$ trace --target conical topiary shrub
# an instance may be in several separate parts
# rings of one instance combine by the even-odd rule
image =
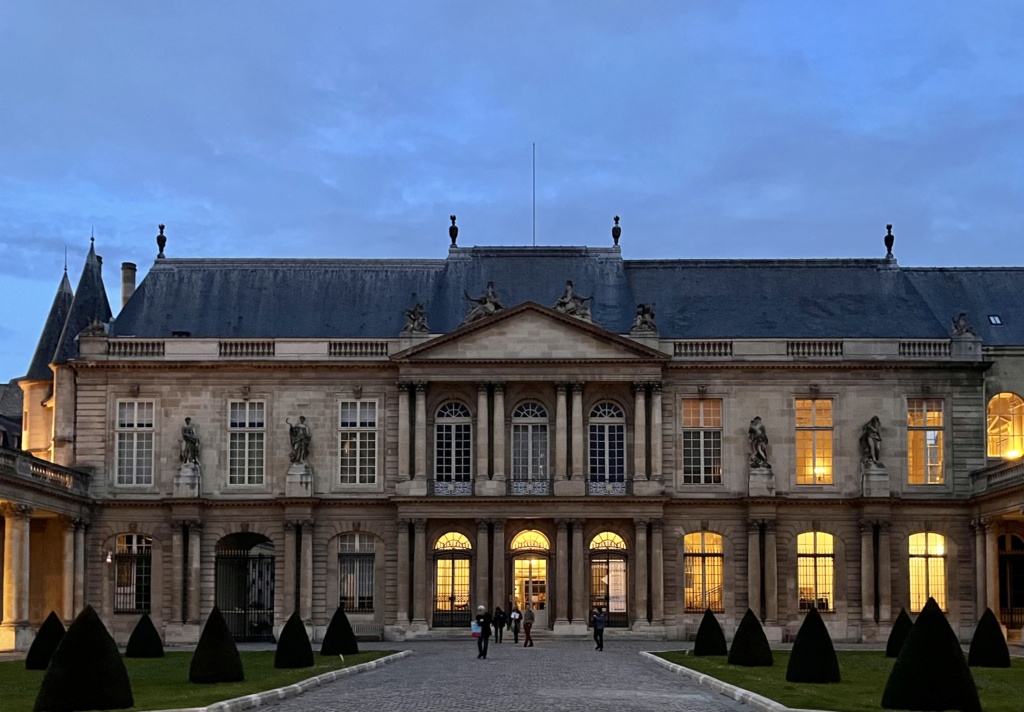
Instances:
[[[786,680],[790,682],[809,683],[831,683],[840,682],[840,669],[834,646],[824,622],[816,608],[812,606],[808,611],[795,639],[787,669]]]
[[[356,638],[343,607],[339,606],[332,618],[327,629],[320,651],[320,655],[347,655],[359,653]]]
[[[25,668],[29,670],[45,670],[65,634],[65,627],[55,612],[51,611],[39,629],[25,659]]]
[[[907,637],[914,624],[907,613],[905,609],[902,608],[894,624],[887,642],[886,651],[886,657],[897,658]]]
[[[765,634],[760,622],[749,607],[737,629],[726,661],[730,664],[752,667],[773,665],[773,656]]]
[[[302,620],[298,612],[294,612],[283,628],[278,638],[274,664],[274,668],[299,668],[312,667],[314,663],[314,657],[310,641]]]
[[[228,627],[218,607],[214,607],[204,627],[198,644],[191,661],[189,679],[192,683],[205,684],[224,682],[235,682],[244,680],[244,671],[239,653]]]
[[[981,705],[974,681],[956,636],[942,611],[933,598],[929,598],[913,627],[895,662],[883,692],[881,706],[886,709],[913,710],[958,710],[962,712],[981,712]]]
[[[73,712],[83,710],[106,710],[131,708],[134,702],[128,674],[115,642],[92,607],[87,605],[71,624],[54,654],[44,675],[34,706],[35,712]]]
[[[983,667],[1008,668],[1012,665],[1007,643],[998,620],[991,609],[987,607],[974,632],[968,654],[968,666],[973,667]]]
[[[158,632],[152,622],[148,613],[144,613],[137,623],[128,641],[124,657],[131,658],[159,658],[164,657],[164,650],[162,641]]]
[[[713,612],[708,607],[704,614],[696,636],[693,653],[696,656],[723,656],[728,654],[724,633]]]

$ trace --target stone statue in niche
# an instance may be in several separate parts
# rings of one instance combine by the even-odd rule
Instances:
[[[480,297],[474,298],[464,291],[465,298],[474,304],[470,308],[462,324],[468,324],[491,315],[505,308],[499,299],[494,289],[493,282],[488,282],[485,292]]]
[[[588,297],[583,297],[575,293],[572,281],[567,281],[565,289],[563,293],[554,306],[553,309],[562,313],[579,318],[588,322],[592,322],[592,316],[590,308],[588,304],[593,298],[592,296]]]
[[[429,326],[426,318],[425,309],[422,303],[417,302],[412,309],[404,311],[406,322],[401,332],[402,334],[415,333],[429,333]]]
[[[958,317],[954,318],[952,321],[952,326],[953,336],[957,336],[976,335],[976,333],[968,321],[965,313],[961,312]]]
[[[311,441],[311,430],[306,421],[305,416],[300,415],[297,423],[293,424],[286,418],[286,423],[289,427],[289,432],[291,447],[291,451],[290,458],[292,463],[300,465],[306,465],[308,459]]]
[[[197,430],[190,417],[186,417],[181,430],[180,455],[179,454],[181,464],[186,465],[198,465],[201,448],[201,441],[198,435]]]
[[[873,416],[868,422],[863,425],[862,432],[860,439],[861,459],[862,466],[867,469],[883,469],[884,467],[880,461],[881,437],[881,428],[879,416]]]
[[[767,455],[768,439],[764,425],[760,416],[756,416],[750,423],[748,431],[748,436],[750,447],[750,454],[749,463],[751,468],[756,469],[772,469]]]
[[[653,332],[657,330],[654,319],[655,319],[654,304],[649,305],[644,303],[637,304],[635,319],[630,330],[635,331],[646,331]]]

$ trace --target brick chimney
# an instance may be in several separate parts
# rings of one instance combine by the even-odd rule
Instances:
[[[135,263],[127,262],[123,262],[121,268],[122,282],[121,289],[122,292],[121,305],[122,309],[134,293],[136,286],[136,273],[137,267]]]

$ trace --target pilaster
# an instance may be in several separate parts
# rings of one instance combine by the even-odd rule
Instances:
[[[970,527],[974,534],[975,568],[975,585],[976,589],[975,600],[976,616],[979,620],[987,606],[987,566],[985,532],[985,521],[981,519],[975,519],[970,523]]]
[[[860,523],[860,562],[861,604],[862,612],[861,619],[863,623],[873,625],[875,621],[875,572],[874,549],[874,538],[875,522],[863,519]]]
[[[760,541],[760,522],[756,520],[748,520],[747,527],[748,532],[747,555],[747,570],[748,606],[759,618],[761,615],[761,564]]]
[[[307,625],[311,624],[312,618],[313,596],[313,548],[315,523],[311,520],[306,520],[301,523],[301,553],[300,576],[300,599],[299,612],[302,619]]]
[[[633,521],[635,526],[634,583],[634,616],[633,629],[649,627],[648,612],[648,596],[649,578],[648,574],[647,519],[637,519]]]
[[[409,579],[410,565],[409,529],[410,520],[406,519],[397,519],[397,557],[396,566],[397,624],[402,627],[409,622],[409,603],[410,583]]]
[[[651,596],[652,626],[664,626],[664,561],[663,538],[663,520],[651,520]]]
[[[490,425],[488,383],[478,383],[477,416],[476,439],[476,453],[475,480],[489,480],[489,433]]]
[[[505,464],[506,460],[505,431],[506,433],[505,388],[505,383],[494,383],[493,388],[493,411],[492,415],[493,427],[492,443],[493,447],[493,461],[491,474],[493,481],[504,482],[506,478]],[[504,494],[503,490],[499,493]]]
[[[632,477],[633,481],[643,481],[647,479],[646,455],[646,383],[636,381],[633,385],[634,401],[634,460]]]
[[[189,573],[188,589],[189,593],[188,600],[188,622],[201,625],[201,544],[202,522],[198,520],[192,520],[187,523],[189,543],[188,553]]]
[[[59,518],[63,534],[62,551],[62,617],[67,626],[75,617],[74,599],[74,592],[75,534],[76,524],[74,518],[63,516]]]
[[[426,628],[427,592],[427,570],[426,519],[415,519],[414,524],[414,581],[413,604],[413,624]]]
[[[409,384],[405,382],[397,383],[398,399],[397,467],[399,481],[406,481],[410,479],[410,403]]]
[[[567,383],[556,383],[556,412],[555,435],[554,481],[562,481],[568,478],[568,454],[567,450],[568,444],[567,403]]]
[[[586,564],[586,554],[584,540],[584,533],[585,519],[573,519],[572,524],[572,620],[575,625],[582,625],[584,630],[588,624],[589,618],[589,607],[586,600],[585,592]]]
[[[3,620],[0,626],[0,650],[27,650],[34,638],[34,632],[29,622],[30,572],[29,568],[30,520],[34,508],[21,504],[6,503],[0,508],[5,518],[3,601]]]
[[[663,445],[662,382],[653,382],[650,384],[651,392],[650,445],[650,479],[659,482],[663,482]]]
[[[568,519],[557,519],[556,524],[556,585],[554,593],[555,609],[555,618],[554,625],[556,630],[563,629],[569,625],[568,614],[568,600],[569,596],[568,575]]]
[[[776,520],[766,520],[765,525],[764,568],[765,584],[765,611],[766,621],[773,623],[778,623],[778,586]]]
[[[584,481],[584,470],[585,457],[584,446],[585,440],[583,410],[583,382],[572,383],[572,452],[571,475],[573,480]]]
[[[489,589],[490,578],[489,573],[489,521],[485,519],[477,519],[477,541],[474,549],[477,558],[476,565],[476,581],[475,590],[471,598],[470,609],[475,610],[477,605],[483,605],[491,611]]]
[[[505,583],[506,564],[505,559],[505,538],[504,531],[505,519],[493,519],[492,524],[492,606],[501,606],[504,611],[508,612],[508,594]]]

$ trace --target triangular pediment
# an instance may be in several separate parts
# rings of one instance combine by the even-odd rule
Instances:
[[[396,354],[392,358],[399,361],[465,360],[470,361],[570,361],[586,360],[609,361],[653,361],[668,360],[668,355],[624,337],[606,331],[599,326],[560,313],[532,302],[527,302]]]

